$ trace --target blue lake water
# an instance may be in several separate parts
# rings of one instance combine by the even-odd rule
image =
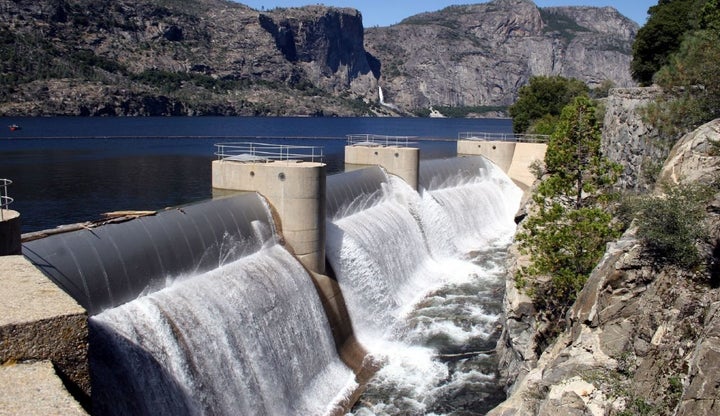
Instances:
[[[172,118],[164,117],[130,118],[95,118],[47,117],[43,118],[0,118],[0,177],[13,180],[7,194],[16,200],[11,207],[22,214],[22,232],[30,232],[67,224],[97,219],[101,213],[120,210],[155,210],[211,198],[211,162],[214,158],[214,143],[233,141],[245,141],[316,146],[323,146],[328,174],[342,171],[346,134],[373,134],[416,137],[422,160],[455,156],[457,133],[470,131],[508,133],[512,131],[511,121],[504,119],[359,118],[285,118],[229,117]],[[12,132],[6,126],[17,123],[22,129]]]

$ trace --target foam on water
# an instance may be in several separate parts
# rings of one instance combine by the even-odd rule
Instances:
[[[299,263],[283,247],[272,245],[256,253],[204,274],[176,281],[166,288],[92,317],[90,321],[93,339],[91,357],[94,370],[93,396],[102,407],[94,410],[106,414],[263,414],[267,415],[324,414],[331,410],[331,406],[355,387],[354,375],[339,359],[322,306],[310,278]]]
[[[349,213],[328,223],[328,257],[343,291],[358,338],[384,365],[371,382],[361,402],[353,411],[352,415],[389,414],[444,414],[456,406],[488,406],[473,402],[501,390],[495,379],[494,368],[485,352],[493,347],[497,336],[503,288],[504,254],[515,228],[513,219],[522,192],[501,172],[489,164],[471,179],[467,175],[445,178],[420,195],[395,178],[391,178],[381,201],[371,207]]]

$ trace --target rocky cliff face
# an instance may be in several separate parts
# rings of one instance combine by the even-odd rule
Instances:
[[[637,26],[609,8],[538,8],[529,0],[500,0],[472,6],[454,6],[437,13],[420,14],[390,28],[374,28],[364,32],[361,15],[355,10],[316,6],[260,11],[226,0],[17,0],[0,2],[0,114],[7,115],[234,115],[347,115],[398,114],[432,106],[503,106],[512,103],[519,88],[533,75],[557,74],[576,77],[595,85],[609,78],[618,86],[629,85],[630,48]],[[382,86],[390,106],[378,106],[378,84]]]
[[[388,28],[370,28],[366,34],[366,49],[382,63],[380,82],[387,100],[407,110],[432,106],[505,106],[513,103],[519,88],[535,75],[560,75],[584,80],[592,87],[610,79],[617,87],[633,85],[629,70],[632,43],[638,26],[611,8],[572,7],[554,8],[539,8],[530,0],[496,0],[484,4],[453,6],[438,12],[416,15]]]
[[[0,49],[4,58],[2,72],[14,86],[0,90],[1,112],[8,115],[71,114],[75,115],[292,114],[355,113],[353,91],[374,90],[375,79],[363,45],[364,36],[361,17],[356,10],[315,6],[297,9],[279,9],[262,13],[237,3],[220,0],[149,0],[141,2],[100,0],[20,0],[3,2],[0,17]]]
[[[717,414],[720,407],[720,280],[716,265],[704,270],[689,272],[670,267],[660,268],[646,257],[632,227],[619,241],[609,245],[604,257],[593,272],[567,317],[568,330],[540,355],[524,355],[525,351],[536,351],[531,311],[523,310],[524,298],[511,290],[507,294],[508,317],[518,319],[513,331],[507,330],[500,348],[504,357],[510,357],[517,370],[511,376],[518,375],[507,401],[492,411],[489,415],[613,415],[618,414],[701,415]],[[715,120],[686,135],[673,147],[660,175],[660,182],[677,185],[716,183],[720,170],[720,160],[713,144],[720,139],[720,120]],[[703,248],[712,254],[713,264],[717,263],[720,237],[720,193],[708,204],[705,224],[709,237]]]
[[[662,145],[655,128],[651,125],[644,121],[643,113],[644,109],[662,94],[662,90],[656,87],[648,88],[634,88],[612,89],[605,103],[606,111],[603,124],[602,145],[602,150],[604,154],[624,168],[617,185],[624,189],[645,190],[651,186],[669,150]]]

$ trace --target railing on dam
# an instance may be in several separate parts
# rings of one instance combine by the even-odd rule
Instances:
[[[324,158],[323,147],[317,146],[303,146],[246,142],[234,142],[230,143],[219,143],[215,144],[216,150],[215,154],[219,160],[232,160],[244,162],[260,162],[283,161],[296,160],[312,162],[323,162]]]
[[[7,187],[13,182],[8,179],[4,179],[0,178],[0,222],[5,220],[3,211],[9,209],[9,205],[15,200],[8,196]]]
[[[458,135],[458,140],[469,140],[492,141],[526,142],[527,143],[547,143],[550,137],[549,135],[533,134],[498,133],[478,132],[460,132]]]
[[[347,145],[376,146],[383,146],[387,147],[391,146],[400,147],[407,147],[411,145],[417,144],[417,142],[411,141],[417,138],[413,136],[393,136],[369,134],[350,134],[346,136],[347,138]]]

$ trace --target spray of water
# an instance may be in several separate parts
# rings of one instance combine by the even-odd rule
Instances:
[[[514,229],[513,217],[522,193],[506,176],[490,166],[473,177],[463,176],[444,178],[430,190],[418,194],[401,181],[392,178],[384,191],[384,197],[374,205],[328,222],[328,257],[344,293],[358,338],[384,365],[374,378],[360,403],[352,412],[356,415],[381,414],[446,414],[457,408],[480,409],[492,402],[492,396],[500,391],[489,353],[497,337],[503,287],[503,265],[505,248],[511,240]]]
[[[93,409],[102,414],[249,414],[279,415],[298,414],[326,414],[330,407],[355,388],[354,375],[338,358],[325,314],[310,278],[299,263],[283,247],[272,245],[253,254],[204,274],[177,281],[166,288],[102,313],[91,318],[91,361],[93,368],[93,397],[99,408]]]

